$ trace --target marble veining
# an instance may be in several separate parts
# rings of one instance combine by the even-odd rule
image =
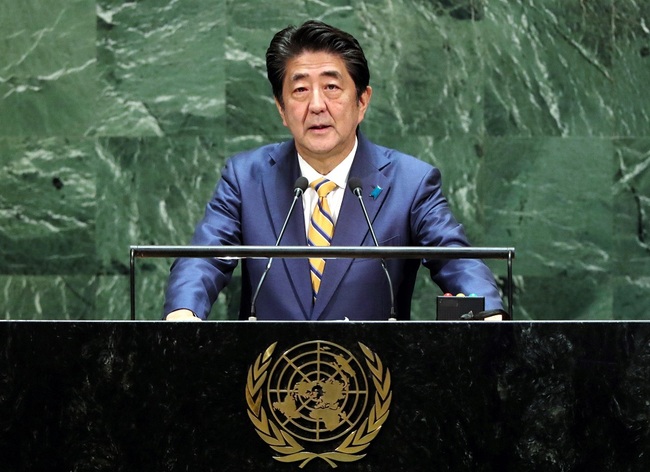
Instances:
[[[278,117],[265,74],[264,55],[271,35],[282,27],[312,18],[322,19],[353,33],[360,40],[370,63],[374,99],[361,129],[374,141],[418,156],[442,169],[444,191],[474,245],[516,247],[516,316],[520,319],[645,319],[648,294],[648,209],[649,95],[642,91],[650,79],[650,3],[644,0],[429,0],[228,2],[211,0],[136,2],[109,0],[30,0],[0,4],[0,252],[1,316],[8,319],[124,319],[128,310],[128,246],[132,244],[187,244],[228,155],[289,136]],[[169,261],[139,262],[139,319],[158,319]],[[433,319],[429,304],[437,290],[422,272],[413,304],[413,319]],[[236,313],[238,276],[214,308],[213,319],[227,318]],[[502,286],[505,264],[489,261]]]

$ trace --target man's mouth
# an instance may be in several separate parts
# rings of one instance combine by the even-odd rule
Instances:
[[[311,130],[322,130],[330,127],[329,125],[319,124],[317,125],[313,125],[308,128]]]

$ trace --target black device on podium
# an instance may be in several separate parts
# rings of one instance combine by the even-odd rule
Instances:
[[[477,296],[454,296],[447,295],[443,296],[438,296],[436,302],[436,320],[451,320],[472,319],[485,310],[485,298]]]

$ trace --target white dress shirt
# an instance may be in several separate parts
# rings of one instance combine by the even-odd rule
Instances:
[[[328,194],[327,199],[332,215],[333,221],[335,225],[341,208],[343,197],[346,191],[348,176],[357,150],[358,142],[355,137],[355,143],[352,150],[344,160],[325,176],[319,173],[315,170],[298,154],[299,164],[302,176],[306,177],[310,184],[314,181],[324,177],[337,184],[337,188],[332,191]],[[318,200],[318,196],[315,190],[308,186],[302,197],[304,211],[305,229],[307,236],[311,217]]]

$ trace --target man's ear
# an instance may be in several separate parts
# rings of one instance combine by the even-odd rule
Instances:
[[[369,86],[367,86],[365,91],[361,95],[358,100],[359,110],[359,116],[358,123],[361,123],[365,116],[365,114],[369,106],[372,94],[372,88]]]
[[[283,124],[286,128],[287,124],[285,117],[283,105],[281,105],[277,98],[274,97],[274,101],[278,110],[279,113],[282,119]]]

